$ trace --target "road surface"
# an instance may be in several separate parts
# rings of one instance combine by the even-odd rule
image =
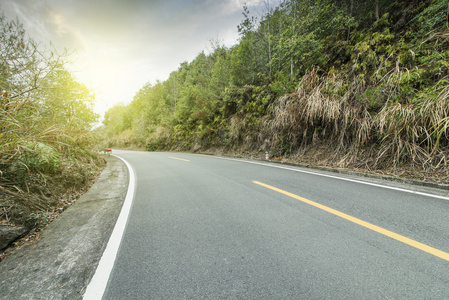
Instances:
[[[127,161],[134,169],[135,191],[129,216],[103,299],[449,299],[449,203],[448,198],[415,193],[373,184],[366,184],[334,174],[315,174],[311,171],[298,168],[190,154],[119,151],[114,153]]]

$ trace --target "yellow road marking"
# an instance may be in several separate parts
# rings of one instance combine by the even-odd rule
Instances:
[[[318,203],[277,188],[257,181],[252,182],[256,184],[278,192],[303,202],[345,219],[352,222],[369,229],[401,242],[423,251],[438,257],[447,261],[449,261],[449,253],[445,252],[421,243],[388,230],[364,221],[341,212]]]
[[[172,157],[169,156],[169,158],[178,160],[185,161],[189,162],[190,160],[180,158]]]

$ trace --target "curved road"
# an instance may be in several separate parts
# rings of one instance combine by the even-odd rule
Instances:
[[[130,163],[135,171],[135,194],[128,221],[103,299],[449,299],[449,202],[447,198],[415,193],[368,184],[327,174],[321,175],[300,168],[179,153],[163,153],[115,151],[117,155]]]

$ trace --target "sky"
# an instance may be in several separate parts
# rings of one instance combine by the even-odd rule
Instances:
[[[171,72],[177,70],[180,64],[185,61],[191,62],[202,50],[206,53],[211,49],[211,41],[217,41],[221,44],[229,47],[238,43],[237,25],[243,20],[242,10],[245,3],[255,15],[267,4],[266,0],[0,0],[0,9],[9,20],[18,18],[23,25],[27,34],[35,41],[47,46],[51,44],[61,54],[65,48],[72,53],[69,59],[70,63],[67,67],[77,79],[94,91],[96,100],[94,110],[102,116],[106,110],[118,104],[127,104],[131,102],[135,94],[147,83],[155,84],[157,80],[162,81],[166,80]]]

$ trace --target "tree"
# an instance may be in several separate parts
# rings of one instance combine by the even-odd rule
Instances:
[[[91,151],[94,139],[90,129],[98,117],[93,111],[93,94],[82,84],[76,81],[66,69],[64,61],[66,53],[61,55],[54,51],[49,50],[27,37],[22,25],[17,20],[9,21],[1,14],[0,22],[0,105],[0,206],[7,209],[0,216],[1,220],[33,228],[41,228],[39,222],[46,222],[54,209],[63,207],[68,199],[61,194],[72,194],[94,176],[100,163]]]
[[[23,99],[27,97],[32,97],[34,92],[41,88],[45,80],[55,69],[60,68],[63,63],[63,59],[68,55],[67,52],[60,55],[54,51],[48,51],[40,45],[32,40],[26,37],[23,26],[18,20],[14,21],[8,21],[4,15],[0,15],[0,42],[2,46],[0,53],[0,88],[8,93],[8,99]]]
[[[18,20],[8,21],[5,16],[1,14],[0,19],[0,79],[0,89],[3,95],[0,100],[0,133],[1,137],[0,152],[1,162],[19,159],[23,151],[28,151],[30,143],[45,143],[54,147],[64,138],[65,145],[79,140],[99,117],[92,111],[93,96],[84,85],[78,83],[64,67],[64,59],[68,53],[59,54],[55,51],[49,51],[26,36],[22,25]]]
[[[59,66],[44,79],[40,94],[44,101],[39,101],[43,117],[54,120],[54,122],[64,125],[70,124],[73,130],[89,130],[97,120],[99,116],[93,112],[94,96],[90,90],[84,85],[76,81],[70,72]]]

